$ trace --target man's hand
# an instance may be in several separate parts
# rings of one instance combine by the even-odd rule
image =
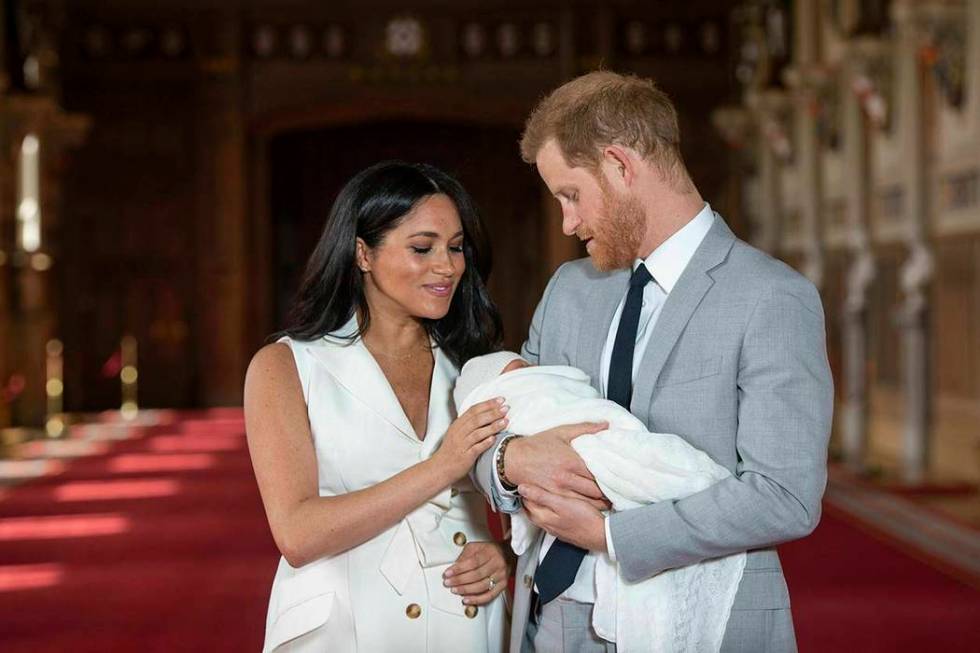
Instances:
[[[521,484],[518,489],[523,501],[525,511],[534,524],[560,539],[590,551],[607,552],[605,532],[604,516],[587,501],[551,493],[537,486]]]
[[[609,509],[609,504],[585,464],[571,446],[571,441],[580,435],[597,433],[609,427],[607,423],[582,423],[557,427],[533,436],[512,440],[506,449],[504,459],[505,475],[510,482],[518,485],[527,484],[542,488],[552,493],[589,502],[596,510]]]

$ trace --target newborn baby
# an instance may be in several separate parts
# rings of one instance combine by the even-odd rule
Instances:
[[[460,414],[474,404],[499,395],[507,399],[510,432],[527,436],[561,425],[583,422],[608,422],[608,430],[574,439],[572,443],[616,511],[630,509],[658,501],[678,499],[702,490],[730,475],[729,471],[675,434],[650,433],[642,422],[618,404],[601,397],[584,372],[569,366],[533,366],[512,352],[498,352],[467,361],[457,381],[454,397]],[[745,562],[744,552],[664,572],[638,583],[628,583],[620,578],[615,564],[603,553],[596,568],[596,599],[592,626],[601,637],[617,643],[617,651],[718,651]],[[518,555],[523,554],[538,535],[537,529],[521,511],[512,516],[511,546]]]

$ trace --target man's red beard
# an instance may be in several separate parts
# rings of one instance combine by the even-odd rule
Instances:
[[[592,233],[580,234],[579,238],[592,239],[593,245],[589,253],[595,268],[601,271],[630,268],[639,254],[639,248],[645,233],[645,216],[639,201],[631,197],[620,197],[615,195],[603,178],[599,175],[599,183],[602,196],[601,214],[594,219]]]

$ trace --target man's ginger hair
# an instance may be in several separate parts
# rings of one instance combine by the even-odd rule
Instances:
[[[598,170],[604,148],[609,145],[628,146],[656,166],[667,179],[678,181],[689,179],[679,149],[680,137],[676,110],[667,95],[649,79],[606,71],[595,71],[569,81],[545,97],[529,115],[520,144],[522,158],[525,162],[533,164],[542,147],[551,139],[555,140],[567,164],[572,167],[585,167],[594,173]]]

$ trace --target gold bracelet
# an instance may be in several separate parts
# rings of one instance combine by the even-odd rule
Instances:
[[[517,438],[524,437],[519,435],[512,435],[505,438],[501,443],[497,451],[495,462],[496,470],[500,481],[505,490],[512,492],[517,489],[517,485],[510,482],[507,478],[505,473],[504,456],[506,449],[511,441]]]

